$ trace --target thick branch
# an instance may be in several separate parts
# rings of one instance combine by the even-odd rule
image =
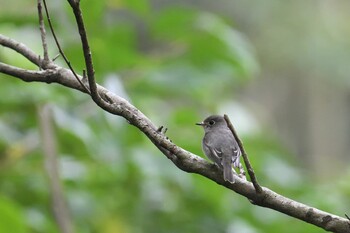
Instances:
[[[6,74],[20,79],[27,82],[38,82],[53,83],[57,83],[86,93],[86,89],[82,87],[76,79],[72,79],[74,76],[70,70],[56,66],[50,69],[38,71],[27,70],[19,68],[9,65],[0,62],[0,73]]]
[[[15,66],[8,65],[4,63],[0,62],[0,73],[3,73],[23,80],[27,82],[36,81],[49,83],[53,82],[54,77],[58,75],[57,74],[54,70],[49,70],[37,71],[27,70],[15,67]]]

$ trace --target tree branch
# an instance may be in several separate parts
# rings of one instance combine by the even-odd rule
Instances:
[[[87,76],[89,84],[91,96],[95,103],[102,108],[106,110],[108,107],[109,103],[99,96],[95,79],[95,73],[93,63],[92,56],[88,40],[83,18],[81,9],[80,8],[80,0],[68,0],[69,3],[73,11],[76,21],[81,40],[84,57],[86,69],[87,71]]]
[[[243,159],[245,164],[248,171],[249,176],[253,184],[256,191],[256,192],[261,193],[262,191],[262,189],[260,185],[259,185],[253,169],[248,158],[248,156],[245,150],[242,142],[238,136],[238,135],[230,120],[226,114],[225,113],[224,118],[228,127],[232,133],[237,142],[240,149],[241,150]]]
[[[23,80],[24,81],[29,82],[34,81],[50,83],[53,82],[53,78],[58,74],[56,72],[51,70],[47,70],[37,71],[27,70],[13,66],[0,62],[0,73],[3,73]]]
[[[64,60],[72,72],[75,78],[85,90],[87,92],[85,93],[90,93],[90,92],[84,84],[82,80],[80,79],[75,71],[72,66],[61,47],[55,32],[52,24],[49,12],[47,7],[46,0],[43,0],[45,10],[46,14],[50,29],[57,47],[61,56],[62,56]],[[43,30],[41,30],[41,35],[42,39],[44,37],[45,39],[45,35],[42,34],[46,32]],[[44,55],[45,53],[45,46],[44,48]],[[39,0],[40,2],[42,1],[40,0]]]
[[[233,185],[223,180],[222,173],[217,166],[209,163],[202,158],[180,147],[173,143],[140,111],[126,100],[95,83],[96,87],[96,96],[100,96],[104,100],[102,105],[98,105],[112,114],[120,115],[146,135],[157,148],[180,169],[187,172],[199,174],[249,199],[256,205],[272,209],[314,225],[329,231],[340,233],[350,232],[350,227],[348,219],[325,212],[315,208],[298,202],[276,193],[265,187],[261,187],[262,192],[257,192],[251,182],[238,178]],[[11,66],[0,62],[0,72],[20,79],[27,82],[35,81],[49,83],[57,83],[65,86],[85,93],[87,92],[76,79],[72,71],[58,66],[54,64],[48,68],[42,71],[30,71]],[[16,51],[26,57],[35,64],[40,66],[40,58],[24,45],[0,35],[0,44]],[[93,71],[90,66],[88,70],[90,76],[94,77]],[[89,82],[94,82],[94,79],[89,78]]]
[[[39,25],[43,49],[43,51],[44,63],[48,64],[50,61],[49,62],[48,50],[46,38],[46,33],[44,21],[42,13],[42,1],[40,0],[38,0],[38,4],[37,5],[38,11]]]
[[[0,45],[7,47],[17,52],[39,67],[40,67],[41,63],[41,61],[40,56],[39,56],[34,52],[23,44],[5,36],[0,34]]]

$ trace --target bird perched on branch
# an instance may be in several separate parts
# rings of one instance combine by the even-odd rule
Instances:
[[[237,142],[232,133],[228,127],[224,117],[217,115],[213,115],[208,117],[202,122],[195,124],[204,127],[205,134],[202,143],[202,148],[206,156],[220,168],[223,170],[223,174],[224,180],[234,184],[235,181],[233,173],[237,173],[232,169],[232,166],[241,168],[240,160],[241,152]]]

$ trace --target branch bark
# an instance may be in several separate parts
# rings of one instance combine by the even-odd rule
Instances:
[[[45,63],[49,63],[50,61],[49,62],[48,48],[46,38],[46,32],[45,27],[44,20],[42,12],[42,1],[40,0],[38,0],[38,4],[37,5],[38,11],[39,25],[43,49],[43,58]]]
[[[88,67],[93,64],[90,58],[91,54],[85,54],[90,52],[83,46],[84,53],[88,74],[88,76],[92,98],[100,107],[112,114],[121,116],[147,136],[154,145],[170,160],[180,169],[186,172],[199,174],[249,199],[255,205],[272,209],[314,225],[328,231],[340,233],[350,232],[350,227],[349,220],[345,218],[325,212],[316,208],[303,204],[283,196],[265,187],[261,187],[261,192],[257,192],[251,182],[238,178],[234,184],[223,181],[222,172],[214,165],[209,163],[202,158],[180,147],[173,143],[139,110],[126,100],[103,87],[95,83],[93,67]],[[6,64],[0,62],[0,72],[27,82],[35,82],[55,83],[86,93],[87,91],[76,78],[71,70],[66,69],[57,65],[52,62],[45,70],[40,71],[26,70]],[[38,66],[39,68],[41,63],[41,58],[24,45],[0,34],[0,45],[16,51]],[[72,6],[77,18],[79,33],[82,27],[81,23],[82,17],[78,10]],[[81,37],[84,44],[86,33]],[[70,3],[77,4],[77,1],[69,0]],[[94,96],[101,97],[97,102]],[[82,76],[77,77],[82,80]],[[96,93],[93,94],[94,87]]]
[[[253,169],[248,158],[248,156],[245,150],[242,142],[238,136],[238,135],[233,125],[227,115],[225,113],[224,118],[228,127],[232,133],[237,142],[242,154],[243,159],[246,167],[248,171],[249,176],[255,188],[256,192],[261,193],[262,191],[262,189],[258,182]]]
[[[1,34],[0,35],[0,44],[3,46],[13,50],[17,52],[39,67],[40,67],[41,60],[39,56],[34,52],[22,43],[16,41]]]

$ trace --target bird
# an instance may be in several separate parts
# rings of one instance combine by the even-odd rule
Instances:
[[[223,170],[223,176],[224,180],[234,184],[235,181],[233,173],[237,173],[232,169],[232,166],[237,167],[241,166],[240,161],[241,151],[237,142],[234,136],[228,127],[226,122],[223,116],[217,115],[211,115],[202,122],[195,124],[203,127],[205,133],[202,142],[202,147],[203,151],[208,158],[210,160],[216,164],[219,168]]]

